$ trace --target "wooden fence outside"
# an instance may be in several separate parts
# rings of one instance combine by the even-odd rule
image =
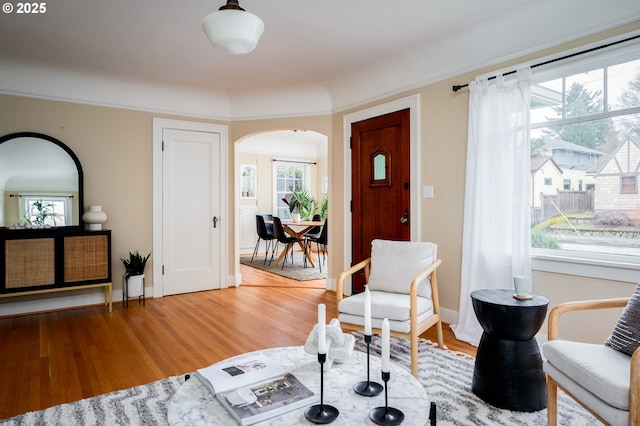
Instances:
[[[532,224],[536,224],[555,216],[562,214],[573,214],[588,211],[594,211],[594,191],[590,190],[588,191],[557,191],[556,195],[547,195],[541,194],[541,208],[532,208]]]

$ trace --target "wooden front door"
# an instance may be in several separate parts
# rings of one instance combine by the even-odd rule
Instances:
[[[352,140],[352,258],[353,265],[371,256],[371,240],[376,239],[403,240],[408,241],[410,237],[410,220],[409,216],[410,196],[410,110],[406,109],[354,123],[351,128]],[[364,291],[364,276],[353,276],[353,293]]]

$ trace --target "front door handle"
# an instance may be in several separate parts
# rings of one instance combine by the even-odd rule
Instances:
[[[403,224],[408,224],[409,221],[408,216],[408,209],[406,209],[404,215],[400,218],[400,222]]]
[[[219,220],[218,218],[214,216],[213,219],[213,228],[216,228],[217,226],[217,224]]]

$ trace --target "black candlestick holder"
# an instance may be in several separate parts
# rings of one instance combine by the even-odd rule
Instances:
[[[323,379],[323,367],[326,360],[326,353],[322,354],[318,353],[318,361],[320,365],[320,403],[309,407],[305,411],[305,418],[309,421],[316,424],[328,424],[335,420],[339,414],[339,410],[333,406],[324,404],[323,399],[324,380]]]
[[[385,384],[385,406],[373,408],[369,413],[369,418],[378,425],[400,425],[404,419],[404,415],[402,411],[396,408],[389,407],[388,402],[388,382],[390,378],[390,372],[382,372],[382,378]]]
[[[364,396],[371,397],[376,396],[381,393],[383,389],[382,385],[376,382],[370,381],[370,344],[372,340],[372,335],[364,335],[364,340],[366,344],[367,348],[367,380],[365,381],[357,382],[353,387],[354,391],[358,394]]]

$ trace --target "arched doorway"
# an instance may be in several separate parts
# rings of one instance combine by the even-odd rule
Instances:
[[[236,201],[238,208],[237,226],[238,255],[242,258],[241,266],[242,284],[260,284],[250,282],[254,274],[243,267],[242,263],[247,263],[244,256],[250,256],[256,246],[257,237],[255,215],[267,213],[282,217],[289,213],[283,207],[281,199],[287,192],[287,184],[282,182],[282,170],[295,170],[296,177],[303,180],[303,185],[314,198],[319,206],[328,194],[328,136],[309,130],[292,129],[288,130],[267,131],[247,137],[235,144],[235,170],[237,170]],[[326,279],[322,283],[300,281],[299,286],[308,287],[310,283],[314,287],[325,286]],[[264,259],[264,242],[259,247],[261,259]],[[257,279],[264,282],[269,280],[262,276]],[[289,282],[287,286],[297,286],[295,282]]]

